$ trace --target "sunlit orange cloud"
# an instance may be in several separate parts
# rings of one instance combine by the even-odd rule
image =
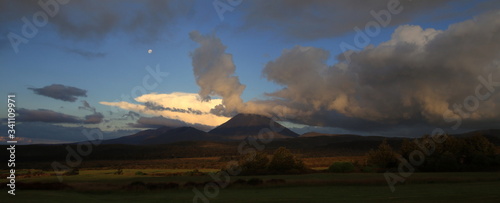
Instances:
[[[168,118],[180,120],[187,123],[214,126],[220,125],[230,119],[229,117],[219,116],[210,113],[210,111],[213,107],[222,103],[222,99],[213,99],[209,101],[200,101],[198,94],[194,93],[173,92],[169,94],[164,94],[152,93],[143,95],[135,98],[135,101],[143,103],[148,102],[152,102],[167,108],[187,109],[190,108],[202,112],[201,115],[189,113],[176,112],[165,110],[154,110],[148,109],[144,104],[135,104],[123,101],[119,102],[109,102],[103,101],[98,103],[105,105],[118,107],[122,109],[139,112],[145,114],[156,116],[162,116]]]

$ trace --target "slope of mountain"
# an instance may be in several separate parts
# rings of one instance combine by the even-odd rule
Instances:
[[[266,128],[270,129],[272,125],[272,127],[276,129],[281,129],[281,131],[275,133],[273,138],[289,138],[298,137],[298,134],[290,130],[278,123],[267,117],[259,115],[251,114],[238,114],[223,124],[215,128],[208,133],[216,135],[229,139],[242,139],[248,136],[258,135],[261,130]]]
[[[120,137],[118,138],[106,140],[103,141],[102,144],[139,144],[144,140],[149,137],[155,137],[160,135],[168,131],[174,129],[171,127],[160,127],[162,128],[154,129],[150,129],[138,132],[132,135]]]
[[[312,132],[308,132],[306,133],[305,133],[299,136],[300,137],[310,137],[327,136],[335,136],[339,137],[354,136],[359,136],[359,135],[343,134],[330,134],[326,133]]]
[[[461,134],[457,134],[453,136],[462,137],[466,137],[476,135],[481,135],[488,139],[491,142],[497,146],[500,146],[500,129],[490,129],[486,130],[481,130],[473,131]]]
[[[207,140],[216,141],[220,139],[215,136],[212,136],[205,132],[192,127],[181,127],[177,128],[164,127],[154,130],[147,130],[139,132],[133,135],[123,137],[109,140],[104,140],[102,144],[130,144],[134,145],[151,144],[164,144],[183,141],[200,141]]]

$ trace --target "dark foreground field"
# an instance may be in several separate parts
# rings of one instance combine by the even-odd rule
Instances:
[[[263,184],[254,185],[244,184],[231,184],[226,188],[220,189],[215,198],[209,198],[209,202],[343,202],[347,201],[362,202],[456,202],[500,202],[500,173],[484,173],[416,173],[409,177],[404,184],[397,185],[395,192],[391,192],[385,181],[382,173],[357,173],[343,174],[321,173],[302,175],[250,176],[231,177],[231,182],[242,180],[258,179],[262,180]],[[171,176],[135,175],[135,170],[124,170],[123,175],[114,175],[112,170],[86,170],[75,176],[64,176],[64,183],[71,187],[70,189],[52,190],[26,190],[19,187],[15,196],[8,195],[6,189],[0,195],[0,202],[99,202],[193,202],[194,195],[192,186],[183,186],[187,183],[201,183],[213,180],[208,176]],[[140,182],[146,184],[177,183],[180,187],[168,189],[154,189],[143,187],[128,188],[132,182]],[[38,182],[44,183],[57,182],[56,177],[52,176],[18,178],[18,182],[30,184]],[[169,173],[181,171],[147,169],[142,172],[149,174]],[[281,181],[269,183],[272,179]],[[201,170],[206,173],[211,170]],[[204,188],[199,188],[202,192]]]

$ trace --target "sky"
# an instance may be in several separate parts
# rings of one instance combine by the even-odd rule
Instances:
[[[0,82],[1,130],[6,132],[7,94],[16,94],[16,135],[23,143],[61,143],[87,140],[84,131],[93,129],[102,132],[104,139],[116,138],[149,128],[191,126],[207,131],[223,123],[238,113],[252,113],[278,118],[282,124],[299,133],[311,131],[327,133],[414,137],[432,133],[437,127],[451,133],[500,127],[500,66],[500,2],[493,0],[421,0],[326,1],[264,0],[247,1],[119,0],[80,0],[16,1],[0,0]]]

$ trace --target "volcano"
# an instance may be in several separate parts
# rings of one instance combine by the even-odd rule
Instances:
[[[288,129],[280,124],[265,116],[253,114],[238,114],[226,122],[210,131],[208,133],[229,139],[242,139],[248,136],[254,136],[258,135],[261,130],[266,129],[277,129],[274,133],[274,138],[289,138],[298,137],[298,134]]]

